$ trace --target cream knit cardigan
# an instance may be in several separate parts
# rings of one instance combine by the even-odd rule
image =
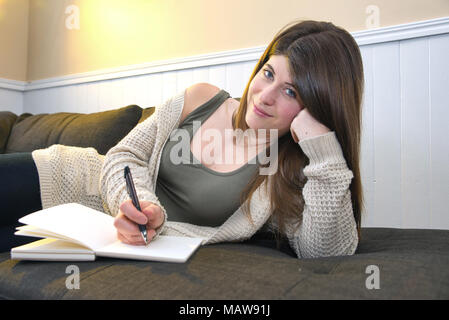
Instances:
[[[163,148],[173,130],[178,127],[184,103],[184,90],[157,107],[153,115],[138,125],[104,156],[98,154],[95,149],[54,145],[48,148],[34,151],[32,155],[37,167],[40,181],[42,206],[46,208],[67,202],[76,202],[104,212],[114,216],[118,213],[120,204],[128,198],[123,172],[124,167],[128,165],[131,169],[139,200],[147,200],[159,205],[165,215],[165,220],[157,234],[161,234],[204,238],[203,244],[231,241],[242,241],[249,238],[268,221],[270,214],[267,184],[261,185],[254,194],[250,206],[252,222],[246,217],[241,207],[219,227],[208,227],[170,221],[167,213],[155,194],[156,182]],[[287,227],[286,234],[292,247],[299,258],[344,255],[351,255],[355,252],[358,242],[357,230],[352,208],[351,196],[349,188],[353,174],[348,168],[339,143],[333,131],[324,135],[300,141],[299,145],[310,160],[304,171],[308,179],[303,189],[304,207],[302,224],[297,229]]]

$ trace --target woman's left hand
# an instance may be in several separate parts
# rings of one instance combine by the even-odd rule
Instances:
[[[331,130],[319,122],[308,112],[307,108],[303,108],[292,121],[290,128],[291,133],[294,140],[297,143],[302,140],[307,138],[311,138],[317,136],[322,135],[331,131]]]

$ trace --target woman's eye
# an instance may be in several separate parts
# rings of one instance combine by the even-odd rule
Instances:
[[[263,73],[265,77],[266,78],[271,79],[269,80],[273,79],[273,74],[270,70],[266,69],[263,69]],[[289,88],[286,89],[286,94],[291,97],[294,98],[296,98],[296,93],[293,89]]]
[[[289,95],[291,97],[296,98],[296,92],[293,90],[289,88],[287,88],[286,91],[287,95]]]
[[[264,74],[266,78],[272,79],[273,77],[272,73],[270,73],[272,72],[266,69],[264,69]]]

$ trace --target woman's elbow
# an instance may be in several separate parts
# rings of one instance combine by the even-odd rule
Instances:
[[[298,258],[322,258],[326,257],[349,256],[354,255],[358,246],[358,237],[356,236],[344,242],[339,242],[338,245],[331,246],[327,245],[323,246],[311,246],[303,247],[303,249],[295,250],[297,254]]]

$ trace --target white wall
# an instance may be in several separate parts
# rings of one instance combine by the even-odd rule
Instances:
[[[18,84],[14,83],[19,81],[14,81],[8,80],[8,81],[0,79],[0,111],[9,111],[14,113],[19,114],[23,113],[23,109],[24,103],[23,104],[24,96],[23,91],[25,86],[22,84],[16,85]]]
[[[449,229],[449,211],[447,201],[449,194],[449,141],[447,132],[449,118],[449,19],[438,19],[430,21],[357,33],[353,34],[360,46],[363,58],[365,75],[365,90],[363,106],[363,127],[361,165],[366,210],[363,214],[362,227],[424,228],[429,229]],[[65,77],[56,79],[41,80],[26,84],[24,93],[0,88],[0,110],[5,107],[20,114],[22,102],[24,112],[39,113],[62,112],[76,112],[89,113],[116,108],[131,104],[137,104],[144,108],[158,104],[179,91],[196,82],[209,82],[228,91],[234,97],[240,96],[255,64],[264,48],[244,50],[186,58]]]
[[[449,143],[447,130],[449,123],[449,85],[449,34],[382,43],[361,47],[365,68],[366,90],[363,108],[362,169],[365,191],[367,210],[364,223],[371,226],[382,226],[386,224],[403,228],[414,228],[449,229],[449,212],[447,200],[449,195]]]

